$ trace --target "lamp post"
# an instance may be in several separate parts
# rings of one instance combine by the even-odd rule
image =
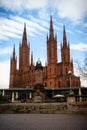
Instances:
[[[54,95],[54,86],[52,89],[52,98]]]
[[[16,99],[18,99],[18,92],[16,92]]]
[[[72,84],[71,80],[72,74],[72,72],[70,71],[68,71],[70,83],[70,88],[69,95],[73,95],[74,94],[72,90],[72,86],[71,88]]]
[[[12,102],[14,102],[14,92],[12,92]]]
[[[30,92],[29,97],[31,100],[32,96],[32,93]]]
[[[82,101],[81,94],[82,96],[81,91],[81,85],[79,88],[79,101]]]

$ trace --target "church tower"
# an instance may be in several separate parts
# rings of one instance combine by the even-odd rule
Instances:
[[[50,16],[50,25],[49,34],[49,38],[47,34],[47,61],[48,65],[55,64],[57,63],[57,36],[54,37],[54,31],[53,27],[52,16]]]
[[[33,66],[34,65],[33,60],[33,52],[31,52],[31,66]]]
[[[12,88],[14,85],[14,81],[16,70],[17,64],[17,60],[15,54],[15,46],[14,44],[13,53],[13,54],[10,60],[10,86],[8,87]]]
[[[33,56],[33,52],[31,52],[31,58],[30,55],[30,43],[29,45],[27,41],[26,24],[24,24],[23,36],[22,37],[22,42],[19,46],[19,59],[18,64],[19,62],[19,67],[17,70],[17,59],[15,53],[15,45],[14,47],[12,56],[10,60],[10,82],[9,87],[12,88],[32,88],[37,84],[39,83],[45,86],[46,87],[54,89],[55,88],[60,88],[69,87],[70,85],[69,77],[70,75],[71,77],[71,83],[72,87],[75,86],[79,86],[80,84],[80,78],[75,76],[73,70],[73,62],[70,58],[70,46],[68,42],[67,44],[67,40],[65,27],[64,25],[63,32],[63,41],[61,45],[61,62],[58,62],[57,45],[57,37],[54,33],[53,23],[52,18],[52,16],[50,16],[49,34],[47,36],[47,43],[46,41],[47,49],[47,63],[44,67],[42,66],[40,61],[37,62],[35,67]],[[71,74],[69,75],[69,73],[71,70]]]
[[[48,80],[47,81],[47,85],[51,88],[56,87],[56,83],[55,85],[56,82],[56,78],[57,66],[56,67],[57,63],[57,36],[55,35],[54,37],[54,31],[53,27],[52,16],[50,16],[50,23],[49,36],[47,34],[47,76]]]
[[[30,62],[30,45],[27,44],[27,37],[26,28],[26,24],[24,24],[24,30],[22,40],[22,44],[20,44],[19,49],[19,71],[23,71],[21,72],[28,71],[29,70]]]
[[[70,61],[70,47],[69,42],[67,45],[67,41],[66,34],[65,27],[64,25],[63,34],[63,44],[61,44],[61,59],[63,63],[69,63]]]
[[[70,70],[73,75],[73,60],[70,59],[70,46],[68,42],[67,44],[67,40],[65,27],[64,25],[63,30],[63,43],[61,45],[61,61],[63,66],[62,67],[62,74],[65,74],[63,75],[68,74],[68,73]]]

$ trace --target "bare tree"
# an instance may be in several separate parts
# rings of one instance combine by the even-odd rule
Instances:
[[[77,62],[77,68],[79,72],[80,77],[83,79],[85,84],[87,83],[87,53],[85,56],[84,63],[82,65],[81,62]]]

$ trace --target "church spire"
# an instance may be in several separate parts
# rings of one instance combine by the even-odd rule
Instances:
[[[70,47],[69,43],[67,43],[66,33],[65,26],[63,28],[63,46],[61,43],[61,59],[63,63],[67,62],[70,63]]]
[[[22,46],[26,46],[27,44],[27,38],[26,27],[26,23],[24,23],[24,28],[22,40]]]
[[[67,42],[66,33],[65,26],[64,24],[63,31],[63,46],[67,46]]]
[[[57,36],[55,35],[54,37],[54,32],[53,25],[52,16],[50,16],[50,24],[49,35],[49,39],[47,34],[47,60],[48,64],[52,65],[50,64],[56,64],[57,62]]]
[[[49,35],[49,39],[54,39],[54,32],[53,27],[52,16],[50,16],[50,30]]]
[[[33,52],[31,52],[31,65],[33,65]]]
[[[14,43],[13,54],[12,58],[15,59],[15,45]]]
[[[10,85],[9,83],[10,88],[14,87],[14,79],[16,71],[17,62],[17,58],[15,54],[15,44],[13,48],[13,52],[10,62]]]

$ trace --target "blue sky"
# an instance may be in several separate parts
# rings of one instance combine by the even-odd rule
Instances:
[[[73,58],[75,64],[77,62],[75,61],[80,61],[81,65],[83,63],[85,55],[87,51],[87,0],[7,0],[0,0],[0,88],[7,88],[9,87],[9,83],[10,63],[10,58],[12,54],[14,44],[15,44],[16,50],[17,59],[18,59],[19,47],[19,43],[21,43],[22,39],[24,24],[26,21],[28,42],[30,43],[30,50],[34,52],[33,53],[35,64],[39,57],[43,64],[44,66],[46,59],[46,37],[49,32],[49,27],[50,15],[52,15],[53,21],[54,31],[56,35],[57,33],[58,47],[58,61],[60,61],[60,43],[62,42],[63,32],[63,25],[65,25],[66,29],[67,37],[67,41],[69,41],[71,50],[71,58]],[[77,71],[75,68],[75,73],[77,76]],[[87,85],[82,82],[82,85]]]

